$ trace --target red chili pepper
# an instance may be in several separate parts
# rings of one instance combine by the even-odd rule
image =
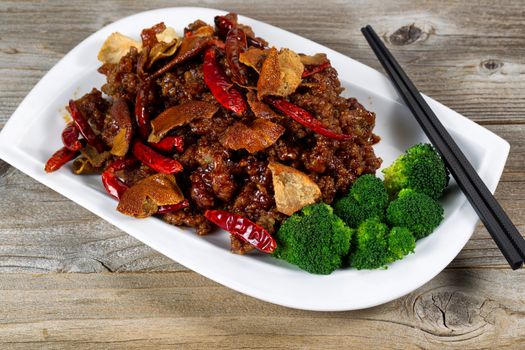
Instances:
[[[307,111],[298,106],[283,99],[281,99],[270,97],[265,100],[271,105],[283,113],[306,127],[319,134],[333,139],[340,140],[344,140],[354,138],[354,136],[352,135],[336,133],[326,128],[323,124]]]
[[[218,32],[221,37],[226,37],[227,33],[235,26],[233,22],[223,16],[215,16],[214,21],[215,25]]]
[[[109,164],[103,172],[101,176],[102,176],[102,182],[107,192],[111,195],[117,199],[121,199],[122,194],[130,187],[122,181],[116,176],[115,171],[122,170],[128,168],[136,164],[137,160],[134,158],[125,158],[123,159],[118,159]]]
[[[136,95],[135,108],[134,112],[140,135],[143,139],[147,139],[151,131],[150,118],[147,104],[148,100],[149,91],[149,85],[142,85],[138,90]]]
[[[241,238],[263,252],[272,253],[275,249],[277,245],[274,239],[265,229],[246,218],[223,210],[206,210],[204,216],[210,221],[229,232]]]
[[[64,146],[68,149],[72,151],[76,151],[82,148],[82,144],[79,139],[80,133],[77,127],[74,122],[69,122],[63,130],[61,135]]]
[[[182,166],[177,160],[163,156],[151,148],[139,141],[136,141],[133,147],[133,152],[134,156],[138,159],[144,164],[148,166],[158,172],[167,174],[171,174],[179,172],[183,170]]]
[[[184,151],[184,140],[182,136],[166,136],[160,141],[156,143],[150,143],[153,147],[161,151],[167,152],[171,152],[175,147],[180,154]]]
[[[221,105],[238,114],[242,115],[247,110],[247,105],[240,91],[235,88],[216,60],[216,50],[212,47],[207,50],[204,55],[203,72],[205,82],[213,95]]]
[[[321,64],[316,66],[312,66],[308,68],[305,68],[302,74],[302,78],[304,78],[310,76],[314,74],[322,71],[331,66],[330,62],[325,62]]]
[[[188,200],[184,200],[181,202],[176,204],[170,205],[159,206],[158,209],[157,214],[164,214],[172,212],[177,211],[184,208],[189,206],[189,204]]]
[[[129,187],[112,173],[104,171],[102,174],[102,182],[107,192],[112,196],[118,200],[120,199],[122,195]]]
[[[233,22],[227,18],[223,16],[216,16],[214,20],[215,25],[220,36],[224,38],[226,37],[228,33],[232,28],[237,27],[237,24]],[[248,35],[246,35],[247,43],[252,46],[259,48],[264,48],[265,44],[258,39]]]
[[[46,163],[44,168],[47,173],[53,172],[61,168],[65,164],[75,158],[79,153],[78,151],[72,151],[65,147],[63,147],[57,151],[50,157]]]
[[[84,137],[89,144],[96,148],[99,153],[103,152],[105,148],[104,144],[100,138],[93,130],[78,108],[76,102],[73,100],[69,100],[69,108],[73,119],[76,125],[80,132]]]
[[[248,83],[247,76],[248,72],[246,67],[240,63],[239,58],[240,54],[247,50],[247,41],[245,33],[240,29],[234,26],[228,33],[226,37],[225,44],[226,58],[232,74],[232,80],[240,85],[246,86]]]

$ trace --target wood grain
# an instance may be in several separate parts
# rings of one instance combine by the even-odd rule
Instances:
[[[167,1],[103,1],[94,6],[92,1],[56,1],[38,5],[25,1],[3,1],[0,10],[0,92],[0,123],[4,123],[31,88],[61,57],[87,36],[109,23],[134,13],[154,8],[177,6],[206,6],[235,11],[280,27],[311,39],[379,69],[379,64],[358,29],[365,24],[371,24],[389,42],[389,46],[422,91],[470,118],[486,123],[502,122],[523,123],[525,83],[525,7],[521,1],[479,1],[466,4],[460,1],[434,2],[394,1],[311,2],[301,1],[209,1],[204,4],[200,1]],[[418,29],[405,30],[411,26]]]
[[[259,301],[232,291],[187,270],[0,160],[0,349],[137,348],[330,348],[460,349],[495,348],[524,349],[525,342],[524,270],[512,272],[484,228],[480,224],[471,239],[449,267],[430,282],[408,296],[372,309],[341,313],[316,313],[287,309]],[[3,0],[0,4],[0,129],[29,91],[52,66],[79,42],[108,23],[140,11],[170,6],[204,6],[233,11],[280,27],[311,39],[380,70],[380,65],[359,32],[361,25],[372,24],[422,91],[510,141],[511,152],[496,196],[522,233],[525,229],[525,8],[523,1],[351,1],[198,1],[62,1],[43,2]]]
[[[93,274],[47,274],[43,275],[11,274],[0,275],[0,298],[4,315],[0,321],[0,348],[5,349],[19,349],[38,348],[62,349],[71,347],[84,349],[107,348],[117,349],[202,348],[225,349],[231,348],[286,349],[307,348],[340,349],[346,344],[354,349],[387,348],[398,349],[457,349],[502,348],[519,349],[525,347],[525,305],[523,301],[525,269],[517,272],[479,269],[461,269],[446,271],[426,285],[407,296],[382,306],[360,311],[329,313],[294,310],[259,301],[222,287],[193,273]]]

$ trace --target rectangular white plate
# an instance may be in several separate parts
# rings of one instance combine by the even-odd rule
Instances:
[[[63,108],[72,96],[79,97],[104,82],[104,77],[95,72],[99,65],[96,55],[105,38],[116,31],[138,39],[140,30],[162,21],[182,33],[183,27],[199,18],[211,24],[215,15],[225,14],[223,11],[203,8],[167,8],[136,14],[106,26],[83,41],[54,66],[31,91],[13,114],[0,135],[0,157],[27,174],[89,210],[155,249],[191,269],[215,281],[241,292],[266,301],[295,308],[314,310],[349,310],[369,307],[390,301],[414,290],[434,277],[457,255],[472,234],[478,217],[455,184],[451,183],[442,201],[445,208],[445,220],[433,234],[417,243],[415,253],[391,265],[386,270],[360,271],[352,269],[341,269],[328,276],[311,275],[275,258],[256,253],[244,256],[229,253],[229,240],[226,233],[220,232],[199,238],[191,229],[174,227],[154,218],[140,220],[122,215],[115,210],[116,202],[105,193],[98,176],[75,176],[67,166],[53,174],[46,174],[43,170],[45,162],[54,151],[61,147],[60,133],[64,125]],[[264,38],[273,45],[308,54],[325,52],[338,72],[347,96],[355,96],[367,108],[377,113],[377,125],[375,131],[383,140],[375,147],[376,154],[383,158],[385,164],[389,164],[410,145],[428,140],[399,98],[389,80],[379,72],[352,59],[302,37],[258,21],[240,16],[239,21],[252,27],[257,35]],[[430,98],[424,97],[466,154],[490,190],[494,192],[502,172],[509,150],[509,144],[501,138]]]

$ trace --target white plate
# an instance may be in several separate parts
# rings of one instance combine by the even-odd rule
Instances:
[[[162,21],[182,33],[183,27],[198,18],[212,24],[214,16],[225,12],[206,8],[168,8],[140,13],[120,20],[103,28],[83,41],[54,66],[31,91],[13,114],[0,135],[0,157],[17,168],[164,254],[191,269],[219,283],[243,293],[269,302],[300,309],[333,311],[365,308],[387,302],[411,292],[431,279],[448,265],[463,247],[471,235],[478,219],[474,211],[453,182],[444,197],[445,220],[433,234],[417,243],[415,253],[391,265],[386,270],[360,271],[352,269],[341,269],[328,276],[311,275],[284,262],[262,254],[234,255],[229,252],[229,240],[225,232],[202,237],[197,236],[192,230],[174,227],[154,218],[140,220],[125,216],[115,210],[116,202],[105,193],[98,176],[75,176],[67,166],[53,174],[47,174],[42,170],[48,157],[61,146],[60,133],[64,125],[63,108],[71,96],[79,97],[94,87],[100,87],[105,78],[96,72],[99,63],[96,58],[98,50],[107,36],[116,31],[138,38],[141,29]],[[389,165],[405,148],[427,139],[398,96],[390,82],[384,75],[369,67],[309,40],[270,25],[240,15],[239,22],[252,26],[256,34],[274,45],[309,54],[325,52],[336,69],[348,96],[354,96],[369,109],[377,113],[376,133],[383,138],[375,148],[376,153]],[[490,190],[494,192],[502,172],[509,150],[509,143],[494,134],[430,98],[424,97],[471,161]]]

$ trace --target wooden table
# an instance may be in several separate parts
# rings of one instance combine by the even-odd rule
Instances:
[[[379,307],[353,312],[321,313],[292,310],[256,300],[223,287],[166,258],[0,160],[0,349],[61,348],[231,348],[391,348],[525,348],[525,270],[511,271],[485,229],[480,225],[464,249],[448,268],[430,282],[408,296]],[[374,26],[422,91],[503,137],[511,143],[511,153],[496,195],[521,231],[525,231],[525,4],[521,1],[440,2],[384,1],[329,2],[283,1],[144,1],[140,3],[129,1],[60,1],[36,3],[4,0],[0,4],[0,128],[31,88],[61,57],[83,39],[103,26],[125,16],[148,9],[181,5],[206,6],[235,11],[280,27],[311,39],[379,69],[379,64],[358,30],[367,22]]]

